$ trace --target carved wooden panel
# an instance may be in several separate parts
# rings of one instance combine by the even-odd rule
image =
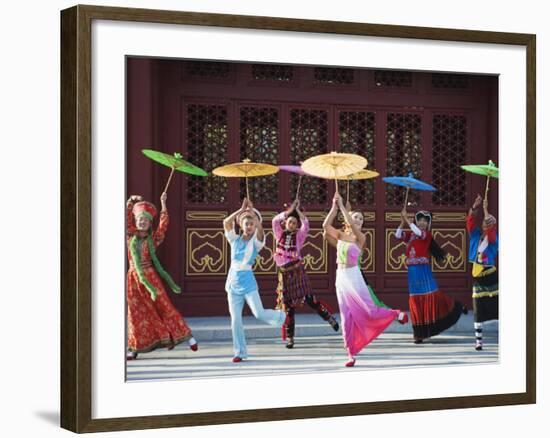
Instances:
[[[439,263],[432,258],[432,268],[434,272],[465,272],[467,259],[466,246],[466,230],[462,228],[451,228],[445,229],[439,228],[432,231],[434,238],[437,242],[446,252],[445,260]],[[406,247],[405,243],[395,237],[395,228],[386,229],[385,248],[385,272],[390,273],[402,273],[407,271],[405,260],[405,251]]]
[[[200,228],[188,227],[186,230],[186,238],[185,242],[186,248],[186,269],[185,271],[187,276],[198,276],[213,275],[220,276],[227,275],[230,255],[222,227],[214,228]]]

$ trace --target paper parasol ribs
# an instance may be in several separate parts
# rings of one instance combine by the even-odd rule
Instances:
[[[499,169],[492,160],[489,160],[488,164],[484,165],[462,165],[461,168],[468,172],[477,174],[482,175],[487,177],[485,194],[484,198],[487,199],[487,194],[488,196],[490,177],[499,179]]]
[[[431,185],[415,178],[414,178],[412,173],[409,173],[409,175],[405,177],[398,176],[390,177],[384,177],[383,180],[387,183],[395,185],[402,186],[407,188],[404,204],[404,208],[407,206],[408,196],[410,189],[429,191],[436,191],[437,189]]]
[[[353,180],[359,180],[370,179],[378,177],[380,175],[378,172],[373,170],[364,169],[348,176],[344,178],[338,178],[341,179],[347,180],[347,194],[346,203],[349,203],[350,185],[350,181]]]
[[[345,179],[349,176],[362,170],[366,167],[368,163],[367,159],[361,156],[354,154],[331,152],[331,153],[315,156],[308,159],[301,166],[303,170],[310,175],[322,178],[335,180],[336,189],[338,192],[338,179]]]
[[[162,152],[149,149],[143,149],[142,153],[146,156],[154,161],[172,169],[163,192],[167,191],[173,175],[176,170],[183,173],[191,174],[197,176],[207,176],[208,174],[202,169],[184,160],[183,159],[181,154],[177,153],[170,155]]]
[[[247,198],[251,200],[250,196],[248,182],[248,177],[254,177],[271,175],[276,173],[280,170],[277,166],[265,163],[255,163],[248,159],[244,159],[242,162],[234,163],[222,166],[217,168],[212,171],[213,175],[224,177],[244,177],[246,181],[246,188]]]

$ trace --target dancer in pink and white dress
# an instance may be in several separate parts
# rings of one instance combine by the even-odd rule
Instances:
[[[366,238],[361,229],[363,222],[363,215],[360,211],[348,212],[344,205],[340,196],[337,192],[334,197],[332,207],[323,224],[324,234],[330,244],[337,249],[336,293],[339,306],[341,323],[344,342],[349,358],[344,366],[351,367],[355,365],[356,355],[377,337],[396,319],[404,325],[408,320],[407,314],[401,311],[377,306],[362,275],[358,262],[359,257],[365,244]],[[342,231],[337,229],[332,225],[339,208],[343,215],[346,223]]]

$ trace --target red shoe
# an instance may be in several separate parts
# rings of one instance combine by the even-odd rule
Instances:
[[[409,320],[407,313],[403,312],[401,312],[403,315],[402,319],[399,319],[398,317],[398,322],[401,324],[407,324]]]
[[[233,357],[232,362],[237,363],[242,361],[242,358],[241,358],[237,356],[235,357]]]
[[[356,360],[354,359],[350,359],[349,361],[345,363],[345,367],[353,367],[355,364]]]
[[[133,352],[127,352],[126,358],[128,361],[131,360],[135,360],[137,358],[138,354],[139,353]]]
[[[198,349],[198,343],[194,343],[196,344],[190,345],[190,349],[193,351],[197,351]]]

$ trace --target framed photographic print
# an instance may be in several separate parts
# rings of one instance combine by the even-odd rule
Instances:
[[[61,423],[76,433],[535,403],[536,376],[535,285],[535,35],[279,18],[85,6],[76,6],[61,12],[62,220]]]

